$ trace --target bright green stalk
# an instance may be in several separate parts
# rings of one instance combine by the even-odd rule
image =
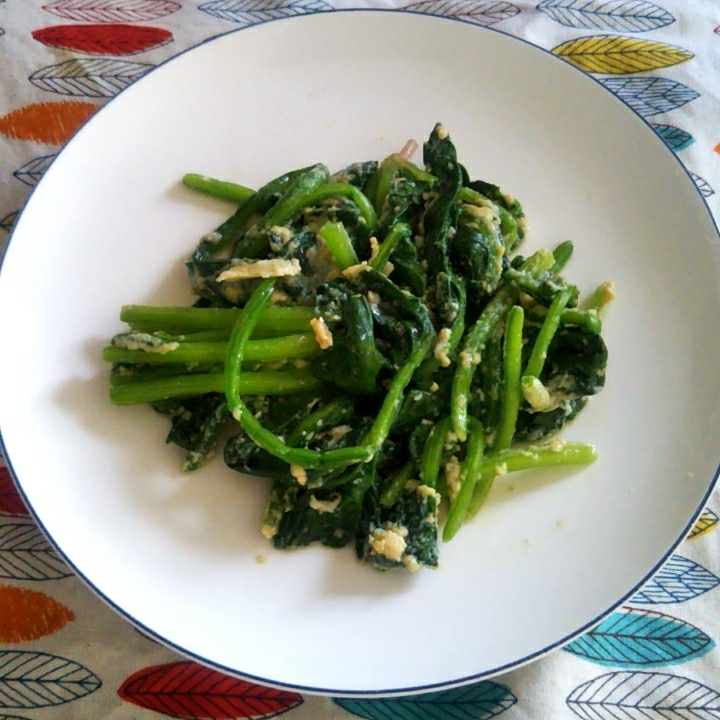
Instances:
[[[304,468],[323,467],[339,467],[355,462],[363,461],[369,457],[369,453],[363,447],[347,448],[319,453],[315,451],[291,447],[261,425],[249,410],[240,396],[239,388],[242,378],[241,365],[245,355],[245,347],[262,311],[273,292],[275,279],[269,278],[256,287],[236,323],[228,346],[227,357],[225,363],[225,389],[229,410],[250,438],[261,448],[292,465]]]
[[[224,373],[185,374],[167,378],[130,383],[110,388],[110,398],[112,403],[118,405],[126,405],[151,402],[158,400],[179,397],[190,397],[214,392],[223,393],[225,389]],[[294,393],[318,391],[323,387],[323,383],[306,370],[294,370],[278,372],[244,372],[237,385],[237,391],[243,395],[282,395]]]
[[[398,496],[405,486],[408,481],[412,478],[415,470],[415,462],[409,461],[399,470],[390,477],[389,482],[379,501],[383,507],[391,507],[396,501]]]
[[[421,483],[430,487],[436,487],[438,477],[441,465],[446,436],[452,427],[451,418],[447,417],[437,422],[432,429],[426,442],[420,462],[419,473]]]
[[[496,452],[510,447],[515,430],[521,396],[521,387],[520,383],[522,366],[522,336],[524,317],[524,310],[518,306],[514,306],[510,311],[506,322],[503,355],[503,379],[501,413],[498,429],[493,448]]]
[[[105,361],[116,363],[132,363],[151,364],[224,362],[228,346],[227,342],[202,342],[195,343],[183,342],[174,350],[164,353],[155,353],[142,350],[129,350],[110,345],[103,348],[102,356]],[[266,363],[292,359],[308,358],[318,354],[319,350],[316,340],[312,332],[275,338],[248,341],[245,348],[244,359],[248,362],[261,362]]]
[[[145,332],[160,331],[181,334],[188,332],[223,329],[231,332],[242,310],[237,308],[203,308],[159,306],[128,305],[121,307],[120,320],[127,323],[134,329]],[[270,307],[263,310],[256,326],[255,331],[271,331],[283,334],[290,334],[307,331],[310,320],[316,316],[311,307]]]
[[[419,342],[405,363],[397,372],[392,380],[387,394],[376,418],[362,442],[363,446],[367,448],[373,456],[379,451],[386,439],[399,410],[403,397],[404,390],[412,378],[415,371],[427,352],[432,341],[432,336],[428,335]]]
[[[201,193],[240,204],[244,203],[248,198],[255,194],[255,190],[230,182],[217,180],[204,175],[190,173],[183,176],[182,181],[185,186]]]
[[[470,429],[465,457],[460,468],[460,489],[451,504],[442,534],[443,542],[449,542],[457,532],[465,519],[467,511],[472,499],[474,490],[480,474],[484,450],[484,430],[481,424],[472,417],[469,423]]]
[[[477,365],[473,360],[474,357],[480,355],[492,332],[514,304],[518,293],[511,287],[503,286],[489,302],[474,325],[467,334],[461,355],[465,354],[466,362],[459,361],[453,379],[451,401],[451,412],[454,430],[460,441],[464,442],[467,436],[467,400],[473,378]]]
[[[568,286],[564,288],[556,295],[551,304],[535,343],[523,375],[531,377],[539,378],[544,366],[549,346],[558,328],[560,321],[560,317],[572,294],[572,287]]]
[[[543,446],[530,446],[519,449],[511,449],[487,455],[484,459],[480,469],[481,477],[475,488],[472,500],[467,510],[468,517],[476,514],[487,496],[494,480],[498,475],[513,472],[545,467],[578,465],[583,466],[592,464],[597,458],[597,451],[593,445],[581,443],[563,443],[559,441],[555,441]]]
[[[334,223],[328,221],[321,228],[319,232],[335,262],[339,269],[343,270],[359,263],[359,261],[351,240],[342,222]]]
[[[401,222],[397,222],[392,227],[385,239],[380,246],[376,255],[369,263],[371,267],[381,272],[384,268],[397,244],[403,239],[410,237],[412,230],[408,224]]]

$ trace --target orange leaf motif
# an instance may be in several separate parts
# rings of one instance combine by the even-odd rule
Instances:
[[[101,106],[97,104],[81,101],[60,101],[31,104],[10,112],[0,118],[0,133],[14,139],[27,140],[54,145],[63,145],[77,129]]]
[[[76,618],[73,612],[52,598],[42,593],[21,588],[2,585],[0,589],[0,643],[19,643],[34,640],[57,631]]]

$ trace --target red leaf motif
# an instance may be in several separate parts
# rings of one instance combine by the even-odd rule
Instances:
[[[55,25],[31,32],[33,38],[47,46],[94,55],[109,55],[122,56],[135,54],[172,42],[173,36],[169,31],[159,28],[121,24],[108,24],[104,25]]]
[[[94,23],[116,23],[150,21],[160,18],[178,11],[182,7],[179,3],[172,0],[56,0],[50,4],[42,6],[44,10],[60,17],[74,21]]]
[[[25,506],[11,479],[8,469],[4,466],[0,466],[0,513],[5,513],[15,515],[29,515],[28,511]]]
[[[274,717],[300,705],[303,701],[299,694],[265,687],[234,678],[191,661],[180,661],[171,663],[143,668],[126,679],[118,690],[118,694],[122,699],[135,705],[173,717],[191,720],[235,720],[239,719],[258,720]]]

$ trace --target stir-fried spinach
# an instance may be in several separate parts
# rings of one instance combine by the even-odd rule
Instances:
[[[438,523],[442,503],[448,506],[443,538],[447,542],[484,501],[496,474],[546,465],[592,463],[594,446],[554,441],[537,447],[571,421],[604,386],[608,352],[601,335],[601,314],[614,293],[612,283],[604,283],[580,304],[578,290],[561,275],[574,250],[570,241],[526,256],[512,255],[527,234],[521,203],[488,181],[470,178],[446,129],[438,123],[423,146],[423,169],[412,162],[405,150],[382,161],[355,162],[331,175],[325,165],[317,164],[281,175],[257,191],[193,174],[183,179],[188,187],[239,203],[234,215],[200,241],[186,264],[191,286],[198,299],[193,308],[125,307],[120,315],[131,331],[116,336],[102,354],[112,365],[110,398],[117,404],[148,402],[172,421],[167,440],[187,452],[183,468],[192,472],[211,456],[224,433],[224,463],[241,473],[273,479],[261,532],[278,548],[294,548],[317,542],[333,548],[353,543],[359,559],[378,569],[438,567]]]

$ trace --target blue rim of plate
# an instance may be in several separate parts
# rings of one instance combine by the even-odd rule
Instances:
[[[237,678],[276,688],[292,690],[309,694],[343,698],[372,698],[402,696],[445,690],[483,680],[517,669],[567,644],[596,625],[640,590],[664,566],[687,536],[704,509],[720,478],[720,462],[701,502],[679,537],[650,571],[629,591],[599,615],[568,635],[541,649],[507,664],[478,673],[443,682],[403,688],[368,690],[340,690],[285,683],[247,673],[228,667],[185,649],[160,635],[134,618],[105,595],[78,569],[53,539],[30,503],[15,472],[0,430],[0,447],[12,479],[33,519],[53,547],[63,560],[93,593],[138,630],[167,647],[206,666]],[[292,21],[316,15],[335,13],[384,13],[422,15],[438,21],[459,23],[472,26],[481,31],[494,32],[526,45],[567,65],[577,72],[593,81],[616,101],[623,105],[637,118],[644,123],[665,152],[670,154],[683,172],[702,202],[715,230],[716,238],[720,243],[720,230],[706,200],[683,163],[654,130],[648,121],[633,110],[628,103],[604,86],[596,77],[579,69],[563,58],[527,40],[491,27],[480,26],[456,17],[446,17],[409,11],[405,9],[358,8],[334,9],[281,18],[276,18],[214,35],[166,59],[103,105],[74,132],[46,169],[46,172],[85,127],[126,90],[150,75],[159,68],[179,57],[219,38],[270,23]],[[0,282],[5,256],[20,220],[42,178],[32,190],[19,210],[0,260]]]

